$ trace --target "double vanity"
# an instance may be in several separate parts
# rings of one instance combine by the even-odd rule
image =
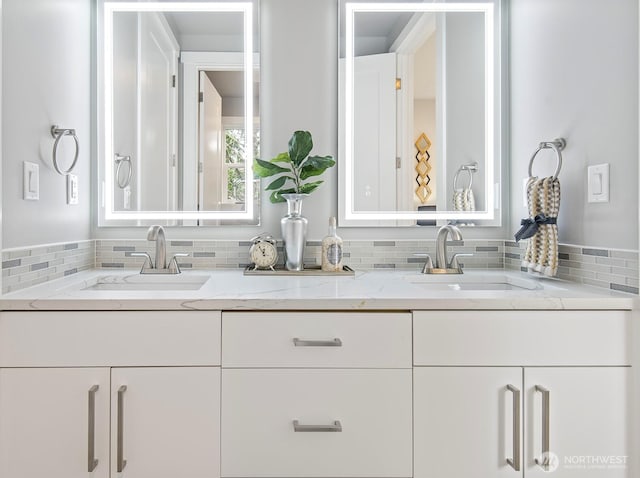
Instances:
[[[3,296],[0,327],[0,477],[47,476],[214,477],[460,477],[541,476],[553,470],[557,477],[631,477],[631,313],[635,297],[554,280],[538,280],[517,272],[471,271],[461,275],[427,275],[414,271],[359,271],[352,277],[251,277],[236,271],[190,271],[177,275],[142,275],[134,271],[118,273],[96,270]]]

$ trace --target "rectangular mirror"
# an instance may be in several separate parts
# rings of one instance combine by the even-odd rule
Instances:
[[[369,2],[341,0],[340,11],[340,182],[339,208],[341,224],[345,226],[369,226],[432,225],[437,220],[455,220],[462,224],[495,220],[500,173],[501,131],[501,52],[500,1],[431,3],[415,2]]]
[[[253,178],[252,163],[260,148],[259,101],[259,54],[255,2],[147,2],[105,1],[101,3],[101,60],[99,64],[99,157],[99,182],[102,195],[99,207],[99,225],[143,225],[151,222],[171,225],[258,224],[258,189]]]

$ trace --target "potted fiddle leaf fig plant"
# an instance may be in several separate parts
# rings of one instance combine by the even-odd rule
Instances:
[[[328,169],[336,164],[331,156],[308,156],[313,147],[312,134],[307,131],[295,131],[288,143],[288,151],[280,154],[268,161],[255,158],[253,166],[255,175],[261,178],[279,176],[267,186],[266,190],[271,191],[270,199],[272,203],[288,202],[288,214],[281,219],[281,228],[284,246],[285,266],[288,270],[301,271],[303,267],[304,248],[306,243],[307,220],[301,213],[303,199],[322,184],[323,180],[308,181],[308,179],[322,175]]]
[[[334,159],[330,156],[308,156],[313,147],[312,134],[307,131],[295,131],[288,143],[288,151],[281,153],[269,160],[255,159],[253,166],[255,175],[262,178],[280,175],[265,188],[271,192],[270,199],[272,203],[281,203],[286,201],[284,194],[308,194],[313,192],[324,180],[310,181],[305,181],[309,178],[322,175],[327,169],[335,165]]]

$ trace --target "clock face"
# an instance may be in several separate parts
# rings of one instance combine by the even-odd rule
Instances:
[[[258,242],[253,244],[250,250],[250,258],[257,268],[262,268],[264,269],[273,267],[277,261],[277,251],[276,246],[268,242]]]

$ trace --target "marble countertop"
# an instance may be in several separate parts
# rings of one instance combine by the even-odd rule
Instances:
[[[534,310],[589,309],[593,310],[632,309],[639,298],[634,295],[606,290],[553,279],[538,279],[517,271],[467,271],[464,275],[426,276],[414,271],[359,271],[353,276],[243,276],[243,270],[187,271],[178,276],[141,276],[137,270],[114,271],[102,269],[96,269],[4,295],[0,299],[1,310],[298,310],[370,310],[471,309]],[[149,283],[173,280],[187,288],[193,285],[194,290],[177,290],[166,284],[159,286]],[[166,290],[127,290],[131,287],[140,289],[161,287]],[[198,281],[206,281],[200,288]],[[131,286],[131,282],[144,284]]]

